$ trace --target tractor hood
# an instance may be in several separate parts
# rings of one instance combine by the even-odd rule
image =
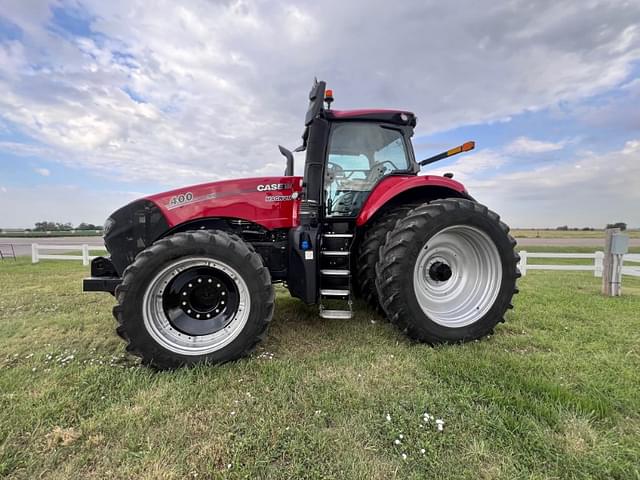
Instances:
[[[145,198],[157,206],[167,220],[168,226],[172,228],[189,221],[206,218],[229,218],[240,219],[256,223],[268,229],[281,228],[288,228],[292,227],[293,207],[301,189],[301,177],[280,176],[276,177],[260,177],[222,181],[190,186],[153,195]]]
[[[122,275],[124,268],[133,262],[136,254],[160,238],[172,232],[192,228],[199,228],[198,222],[209,219],[223,219],[242,220],[253,223],[270,230],[280,228],[290,228],[297,223],[297,207],[302,177],[284,176],[276,177],[262,177],[214,182],[190,186],[153,195],[134,201],[112,213],[105,223],[104,240],[118,274]]]

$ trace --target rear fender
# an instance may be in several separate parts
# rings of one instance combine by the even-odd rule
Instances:
[[[365,202],[356,221],[357,226],[365,225],[387,208],[408,203],[425,202],[440,198],[465,198],[473,200],[461,183],[445,177],[426,175],[424,176],[389,176],[378,183]]]

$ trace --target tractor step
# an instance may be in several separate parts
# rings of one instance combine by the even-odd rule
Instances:
[[[338,232],[330,232],[322,234],[322,238],[320,250],[320,291],[319,314],[321,318],[334,319],[350,319],[353,315],[352,308],[351,289],[350,252],[354,237],[353,233],[337,233],[346,231],[342,228],[337,228]]]
[[[352,318],[352,310],[330,310],[324,309],[319,312],[320,317],[327,319],[348,319]]]
[[[350,295],[350,291],[346,289],[321,289],[319,293],[323,296],[334,297],[348,296]]]
[[[350,274],[350,270],[327,269],[326,269],[321,269],[323,270],[320,270],[321,275],[334,276],[349,276]]]

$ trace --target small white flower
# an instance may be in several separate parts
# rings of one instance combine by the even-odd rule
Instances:
[[[404,437],[403,434],[400,434],[399,437],[401,439],[405,438]]]
[[[401,440],[399,439],[395,439],[394,443],[397,445],[401,444]]]
[[[233,416],[237,413],[234,411],[233,411],[229,414],[232,416]]]
[[[420,448],[420,453],[424,455],[426,452],[426,451],[423,447],[421,450]]]
[[[391,421],[391,417],[390,414],[387,414],[386,416],[386,420],[389,421]]]
[[[406,453],[402,453],[402,457],[404,461],[405,460],[407,459],[407,455]]]
[[[36,371],[36,367],[33,367],[32,370],[32,372],[35,372]]]
[[[227,468],[230,469],[232,468],[232,464],[231,463],[227,465]]]
[[[438,431],[443,431],[444,420],[438,419],[435,421],[437,428]]]

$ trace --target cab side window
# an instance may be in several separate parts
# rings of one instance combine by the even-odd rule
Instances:
[[[336,123],[332,128],[324,182],[326,216],[334,217],[356,217],[372,189],[379,180],[393,172],[410,170],[410,164],[403,136],[400,131],[383,127],[377,124],[362,122]]]

